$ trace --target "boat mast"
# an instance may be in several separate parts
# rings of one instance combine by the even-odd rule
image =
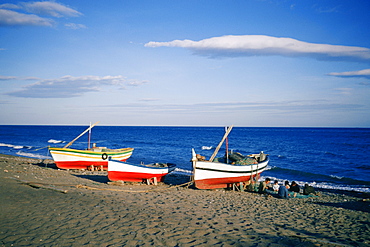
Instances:
[[[63,147],[64,148],[66,148],[73,144],[74,142],[88,131],[92,128],[99,123],[99,121],[97,122],[91,126],[83,132],[77,137],[73,140]]]
[[[219,150],[225,140],[231,131],[233,127],[233,125],[229,127],[226,132],[222,139],[215,150],[213,154],[209,160],[211,162],[213,161]]]

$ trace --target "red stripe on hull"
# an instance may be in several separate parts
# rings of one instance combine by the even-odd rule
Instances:
[[[158,182],[163,182],[164,178],[164,176],[168,174],[169,173],[161,174],[141,173],[129,172],[109,171],[108,172],[108,176],[109,180],[114,181],[118,181],[137,182],[141,182],[145,179],[148,179],[156,177]]]
[[[230,183],[231,184],[241,182],[246,182],[250,180],[252,178],[249,176],[244,176],[240,177],[220,178],[205,179],[201,180],[196,180],[195,183],[195,187],[199,189],[213,189],[224,188],[228,188]],[[256,177],[258,175],[253,175],[253,177]],[[258,176],[260,174],[259,172]]]
[[[103,170],[107,170],[108,166],[108,162],[107,160],[105,161],[61,161],[55,162],[56,166],[60,169],[88,169],[92,164],[94,167],[98,167],[103,166]],[[124,159],[120,161],[125,161],[128,159]]]

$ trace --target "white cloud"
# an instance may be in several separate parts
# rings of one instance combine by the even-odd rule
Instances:
[[[65,24],[65,27],[69,28],[67,29],[72,29],[76,30],[78,29],[87,28],[85,25],[81,24],[72,23],[69,23]]]
[[[227,36],[215,37],[198,41],[186,40],[176,40],[168,42],[149,42],[144,45],[147,47],[179,47],[191,50],[196,54],[212,57],[225,57],[248,56],[270,56],[275,55],[291,57],[311,57],[320,60],[348,60],[355,61],[370,62],[370,49],[361,47],[335,45],[310,43],[297,40],[290,38],[282,38],[260,35],[243,35],[239,36],[229,35]]]
[[[143,98],[138,101],[149,102],[160,101],[160,99],[158,98]]]
[[[127,85],[131,85],[132,81],[127,81],[122,75],[116,76],[85,76],[75,77],[68,75],[57,79],[48,79],[42,80],[37,82],[23,87],[23,89],[17,91],[6,93],[8,95],[17,97],[30,98],[66,98],[77,97],[89,92],[95,92],[102,91],[103,87],[110,86],[114,86],[120,89],[124,88]],[[135,85],[140,85],[147,82],[145,81],[137,81]]]
[[[21,5],[26,12],[42,15],[45,15],[55,17],[62,17],[66,16],[70,17],[74,17],[82,15],[81,13],[71,8],[70,8],[58,3],[50,1],[45,1],[41,2],[25,2],[21,3]]]
[[[337,93],[337,94],[344,95],[351,95],[353,91],[353,89],[351,88],[337,88],[335,89]]]
[[[0,8],[13,9],[17,9],[21,8],[17,5],[15,4],[5,3],[7,4],[2,4],[1,3]]]
[[[42,2],[22,2],[17,5],[5,3],[0,5],[0,26],[53,26],[55,22],[51,19],[42,17],[40,16],[47,16],[55,18],[68,17],[77,17],[83,14],[73,9],[61,4],[55,2],[49,1],[44,1]]]
[[[340,72],[334,72],[327,74],[331,76],[344,77],[361,77],[370,79],[370,69],[365,69],[363,70],[356,71]]]
[[[14,76],[1,76],[0,74],[0,80],[14,80],[18,78]]]
[[[0,9],[0,26],[53,26],[54,22],[54,21],[49,19],[40,17],[36,15],[19,13],[11,10],[8,10]]]
[[[316,111],[322,109],[338,109],[359,108],[363,107],[362,105],[339,103],[331,103],[326,100],[319,100],[303,100],[281,101],[248,102],[243,101],[227,102],[211,102],[188,104],[149,104],[141,103],[143,101],[152,101],[150,100],[140,100],[140,103],[133,103],[112,105],[107,105],[102,107],[130,107],[134,108],[141,107],[144,109],[148,109],[151,111],[166,111],[164,112],[173,111],[185,111],[192,112],[196,111],[207,112],[229,113],[235,111],[237,112],[247,110],[255,110],[257,111],[269,109],[274,110],[288,111],[293,111],[297,110],[302,111]],[[335,90],[351,92],[351,88],[339,88]]]

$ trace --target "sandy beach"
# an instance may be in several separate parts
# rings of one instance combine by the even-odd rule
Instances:
[[[51,160],[42,160],[0,155],[0,246],[7,246],[230,246],[370,246],[370,210],[369,195],[363,193],[336,191],[320,191],[321,196],[302,199],[279,199],[254,193],[220,190],[198,190],[177,185],[187,182],[187,177],[169,176],[166,182],[155,186],[133,183],[118,185],[109,184],[105,171],[70,171],[57,169]]]

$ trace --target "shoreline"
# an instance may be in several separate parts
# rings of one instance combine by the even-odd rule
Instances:
[[[108,184],[106,172],[74,171],[58,170],[52,160],[44,160],[0,154],[0,219],[2,223],[0,227],[0,246],[40,245],[47,246],[79,246],[83,245],[94,246],[214,246],[267,246],[271,244],[277,246],[368,246],[370,242],[370,206],[368,193],[319,189],[321,196],[301,199],[295,198],[286,200],[268,197],[256,193],[219,190],[200,190],[175,186],[187,181],[185,177],[169,176],[167,181],[173,185],[161,183],[157,186],[151,186],[135,183],[126,183],[120,186]]]
[[[331,188],[327,186],[324,187],[319,185],[318,187],[317,185],[310,183],[312,182],[300,181],[296,180],[300,185],[302,188],[303,184],[307,183],[311,185],[318,191],[325,191],[335,193],[342,193],[346,194],[350,193],[355,193],[366,194],[370,195],[370,192],[366,191],[362,191],[359,189],[353,188],[352,190],[346,189],[335,188]],[[52,163],[54,164],[54,168],[56,168],[56,167],[53,161],[52,157],[29,157],[24,155],[16,154],[6,154],[0,153],[0,156],[4,156],[17,157],[28,159],[33,159],[40,160],[40,162],[45,162],[50,164]],[[279,182],[283,182],[286,180],[282,180]],[[192,171],[190,170],[185,170],[190,172]],[[365,181],[361,181],[365,183],[367,182]],[[181,175],[188,176],[184,174],[183,174]],[[265,177],[269,177],[267,176],[262,176]],[[320,184],[320,182],[317,183]]]

